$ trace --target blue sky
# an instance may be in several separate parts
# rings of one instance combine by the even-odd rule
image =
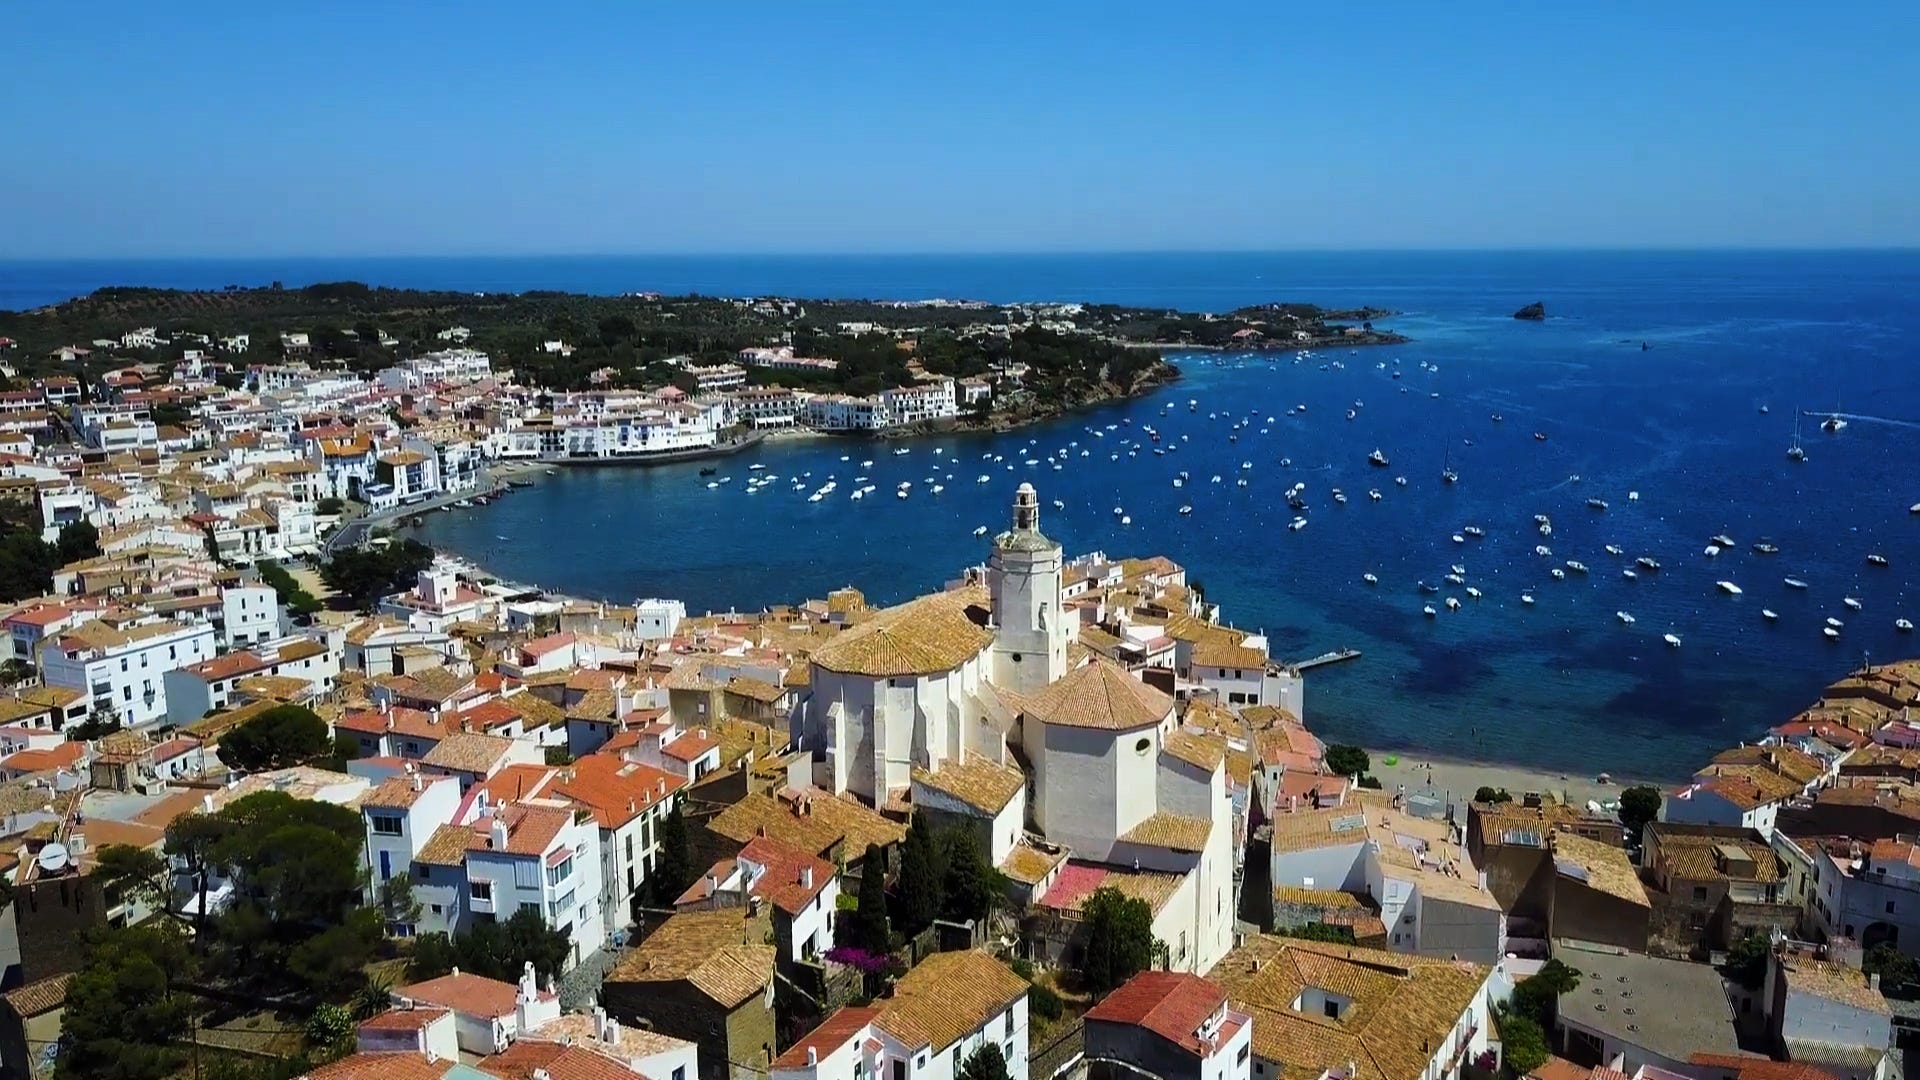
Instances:
[[[1683,3],[1057,4],[254,3],[53,3],[10,6],[6,73],[0,94],[0,257],[354,254],[1045,251],[1383,248],[1920,246],[1920,3]]]

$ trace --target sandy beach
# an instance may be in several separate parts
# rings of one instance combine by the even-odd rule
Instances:
[[[1385,790],[1393,791],[1403,784],[1409,793],[1429,791],[1463,806],[1480,786],[1503,787],[1517,799],[1527,792],[1545,793],[1580,806],[1590,801],[1607,804],[1617,800],[1621,791],[1637,781],[1615,776],[1603,784],[1593,775],[1567,774],[1512,765],[1487,764],[1444,759],[1421,753],[1369,749],[1373,775],[1379,778]]]

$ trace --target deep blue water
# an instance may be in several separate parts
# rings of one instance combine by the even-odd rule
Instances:
[[[934,588],[985,555],[978,525],[998,531],[1015,485],[1029,479],[1041,490],[1044,528],[1072,552],[1168,553],[1204,583],[1231,622],[1267,632],[1282,657],[1352,645],[1366,659],[1315,673],[1307,681],[1309,722],[1327,737],[1590,772],[1675,777],[1812,701],[1819,689],[1870,652],[1877,661],[1918,651],[1895,617],[1920,620],[1920,253],[1447,253],[922,258],[336,260],[247,263],[0,264],[0,307],[39,303],[109,282],[187,285],[352,279],[460,288],[1087,300],[1219,309],[1274,299],[1394,307],[1410,345],[1283,358],[1203,355],[1180,359],[1186,377],[1151,397],[1002,436],[767,446],[721,464],[734,483],[709,492],[694,466],[581,471],[546,479],[487,509],[433,515],[424,537],[513,578],[622,600],[647,594],[686,598],[691,608],[757,608],[855,583],[879,602]],[[1830,435],[1805,422],[1809,462],[1785,458],[1796,406],[1855,418]],[[820,504],[785,482],[743,491],[750,464],[840,489]],[[1416,581],[1438,582],[1454,562],[1484,592],[1473,602],[1458,585],[1428,598]],[[1306,483],[1310,526],[1290,533],[1284,491]],[[1178,452],[1127,456],[1149,424]],[[1664,569],[1631,582],[1620,570],[1633,556],[1652,555]],[[1553,318],[1531,325],[1508,316],[1543,299]],[[1420,610],[1449,594],[1465,609],[1430,620]],[[1727,532],[1738,542],[1715,560],[1703,555],[1709,536]],[[1580,559],[1592,572],[1555,582],[1547,572]],[[1021,462],[1067,448],[1061,471]],[[857,473],[879,486],[857,503],[847,497]],[[1829,615],[1846,623],[1836,645],[1819,628]],[[1487,533],[1457,546],[1450,536],[1476,523]],[[1392,468],[1370,469],[1365,454],[1380,447]],[[1546,512],[1555,534],[1543,540],[1532,517]],[[1257,415],[1230,443],[1232,418]],[[1753,554],[1755,540],[1778,544],[1781,554]],[[892,497],[896,483],[915,481],[912,498]],[[1439,480],[1444,453],[1461,480]],[[1730,579],[1746,591],[1729,598],[1715,587]],[[1788,575],[1810,582],[1803,593],[1783,587]],[[1193,481],[1176,491],[1170,479],[1186,469]],[[1885,554],[1887,569],[1869,567],[1868,552]]]

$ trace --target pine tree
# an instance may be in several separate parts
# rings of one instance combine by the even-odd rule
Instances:
[[[879,845],[868,845],[863,862],[857,907],[846,927],[850,944],[876,955],[885,955],[891,948],[891,930],[887,912],[884,876],[884,858]]]
[[[916,814],[903,846],[899,885],[901,920],[907,932],[917,933],[929,925],[944,912],[946,864],[942,847],[925,815]]]

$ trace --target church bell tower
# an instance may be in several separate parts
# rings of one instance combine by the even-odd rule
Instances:
[[[988,561],[987,579],[995,625],[992,671],[992,683],[1022,695],[1036,693],[1066,674],[1068,628],[1062,608],[1063,549],[1040,532],[1038,495],[1030,483],[1021,483],[1014,499],[1012,529],[995,537]]]

